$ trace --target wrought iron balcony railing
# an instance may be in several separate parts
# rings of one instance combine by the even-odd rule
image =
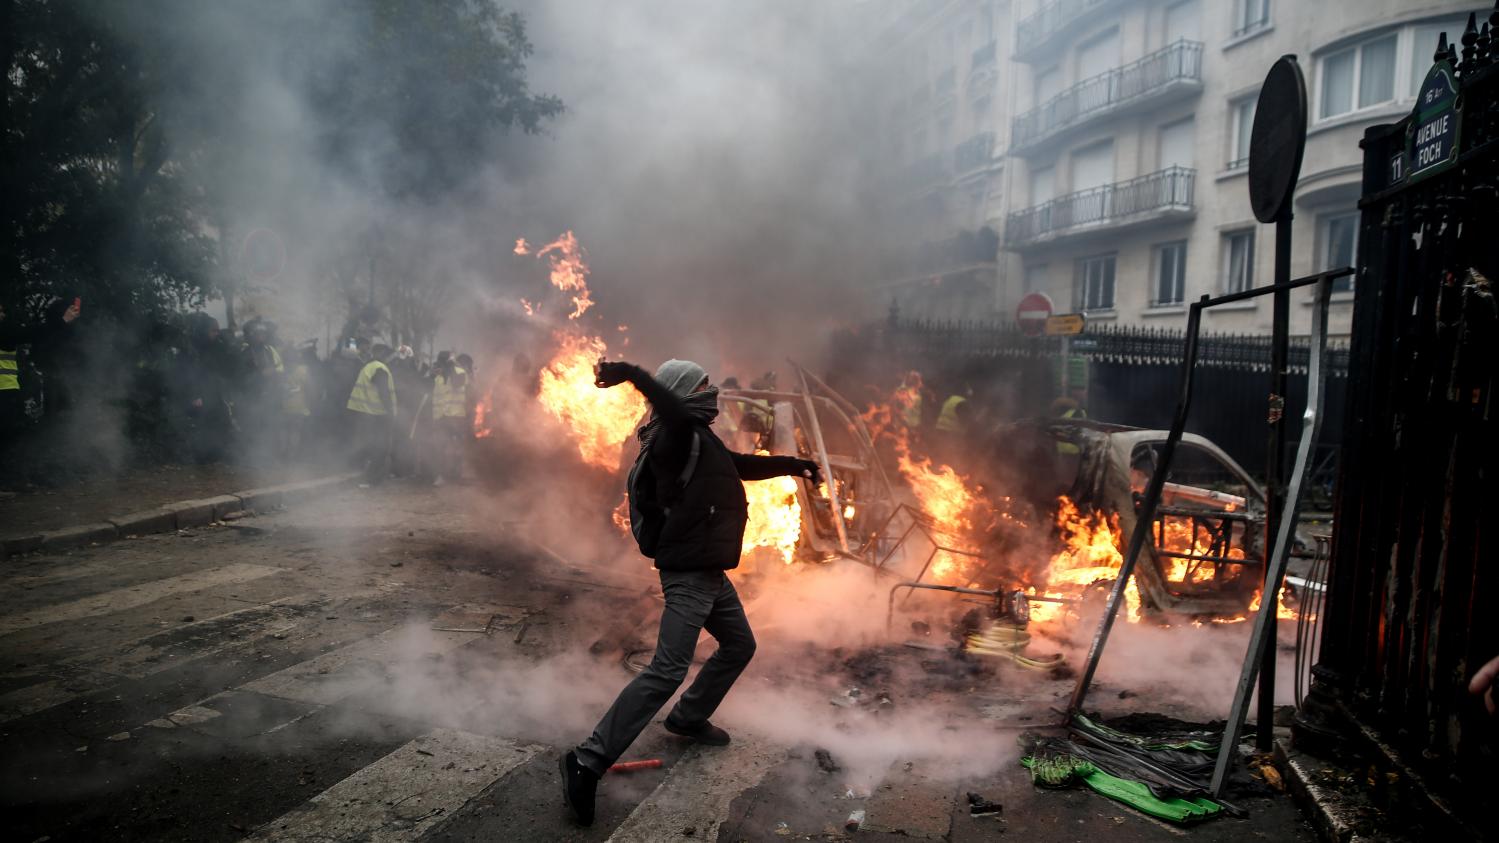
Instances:
[[[1017,60],[1026,61],[1039,56],[1054,46],[1053,40],[1088,20],[1094,11],[1118,0],[1051,0],[1029,16],[1019,21],[1016,27],[1017,37],[1015,56]]]
[[[1133,104],[1154,99],[1173,89],[1196,88],[1201,82],[1202,43],[1193,41],[1179,40],[1138,60],[1081,81],[1037,107],[1015,118],[1012,125],[1011,151],[1016,152],[1037,147],[1066,130],[1085,124]]]
[[[1045,203],[1011,213],[1007,219],[1004,241],[1007,247],[1019,247],[1044,240],[1054,239],[1081,230],[1135,222],[1151,212],[1190,211],[1193,205],[1195,170],[1182,167],[1172,167],[1125,181],[1064,195]]]
[[[954,148],[954,169],[956,173],[965,173],[982,167],[991,161],[994,142],[994,132],[982,132],[975,135]]]
[[[935,91],[935,98],[939,101],[944,101],[953,97],[956,89],[956,77],[955,68],[950,67],[944,71],[936,78],[934,87]]]
[[[991,41],[973,51],[971,59],[971,72],[991,67],[996,64],[997,54],[997,45],[995,41]]]

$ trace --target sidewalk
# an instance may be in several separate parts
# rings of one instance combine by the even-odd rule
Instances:
[[[306,465],[265,468],[217,464],[213,465],[165,465],[129,470],[118,475],[97,477],[56,489],[39,489],[0,495],[0,557],[45,547],[68,547],[135,534],[164,531],[207,523],[233,510],[279,505],[296,494],[347,481],[352,475]]]

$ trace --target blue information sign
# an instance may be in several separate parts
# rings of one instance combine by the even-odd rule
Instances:
[[[1434,64],[1423,81],[1414,111],[1411,134],[1404,162],[1392,162],[1392,176],[1397,174],[1415,180],[1444,170],[1456,162],[1460,135],[1461,112],[1456,106],[1458,88],[1454,68],[1450,62],[1442,61]]]

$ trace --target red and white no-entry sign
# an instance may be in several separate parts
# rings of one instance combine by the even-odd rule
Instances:
[[[1016,312],[1016,321],[1021,331],[1028,336],[1039,336],[1043,334],[1047,320],[1052,314],[1054,309],[1052,301],[1046,294],[1038,292],[1032,292],[1023,297],[1020,301]]]

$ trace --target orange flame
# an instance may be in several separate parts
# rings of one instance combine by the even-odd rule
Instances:
[[[566,231],[560,238],[536,251],[535,255],[538,259],[547,258],[550,266],[550,281],[556,289],[570,294],[575,308],[568,318],[577,319],[594,304],[586,282],[588,270],[581,247],[572,231]],[[517,254],[526,254],[521,250],[525,245],[522,239],[516,246]]]
[[[628,387],[601,389],[595,386],[594,365],[607,354],[607,346],[599,338],[558,331],[555,335],[560,350],[541,371],[538,398],[544,409],[571,431],[580,456],[589,464],[612,470],[618,467],[622,447],[647,409],[646,401],[635,389]]]
[[[1049,560],[1046,585],[1040,592],[1053,597],[1076,597],[1080,591],[1097,582],[1116,579],[1123,560],[1121,551],[1122,533],[1117,514],[1107,517],[1101,512],[1084,514],[1070,498],[1063,496],[1059,500],[1055,522],[1064,547]],[[1047,603],[1033,603],[1031,607],[1032,622],[1045,622],[1061,617],[1063,604]],[[1126,616],[1131,623],[1140,620],[1140,598],[1134,578],[1125,587]]]
[[[796,481],[790,477],[778,477],[767,480],[744,483],[748,505],[748,518],[742,545],[742,556],[751,554],[756,548],[766,548],[775,552],[783,563],[789,564],[794,561],[795,551],[801,535],[802,515],[797,495]]]
[[[491,426],[487,420],[489,413],[489,402],[491,398],[487,397],[476,402],[473,427],[475,438],[489,438],[493,432]]]

